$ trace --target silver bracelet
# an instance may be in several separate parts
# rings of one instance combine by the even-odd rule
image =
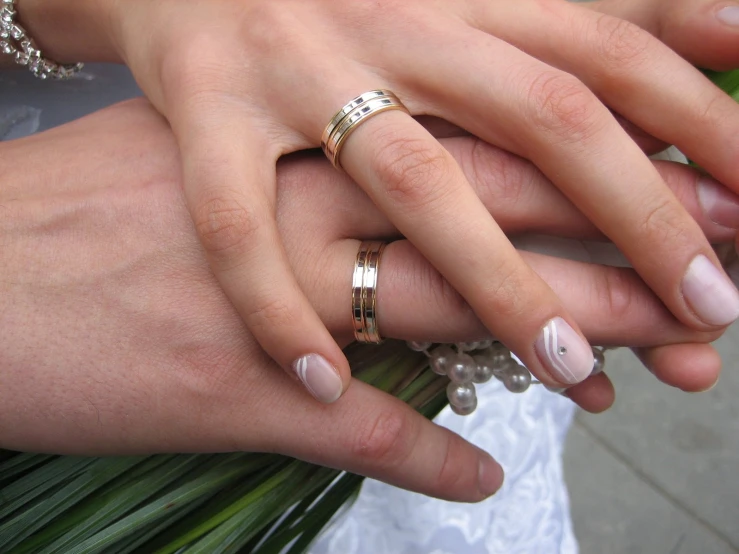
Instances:
[[[0,52],[7,55],[12,55],[16,63],[26,67],[37,77],[41,79],[53,79],[60,80],[67,79],[81,70],[83,63],[71,64],[60,64],[43,57],[40,51],[26,32],[15,20],[17,13],[14,0],[0,0]]]

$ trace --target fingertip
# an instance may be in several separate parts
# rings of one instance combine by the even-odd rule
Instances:
[[[605,373],[600,373],[590,377],[581,383],[570,388],[565,391],[564,395],[569,398],[584,410],[591,413],[602,413],[611,407],[615,400],[615,390],[612,383]]]
[[[652,348],[635,349],[635,353],[645,366],[651,372],[662,382],[687,392],[701,392],[709,390],[717,383],[721,371],[722,363],[720,356],[713,346],[709,344],[697,344],[691,343],[670,345]]]
[[[739,66],[739,3],[722,1],[712,4],[704,4],[698,9],[694,9],[689,2],[685,3],[686,7],[682,9],[667,9],[663,15],[662,31],[659,36],[663,41],[694,65],[719,71],[729,70]]]
[[[592,372],[594,365],[594,358],[592,348],[581,334],[577,331],[562,317],[555,317],[548,321],[539,334],[534,346],[538,359],[547,371],[550,377],[558,383],[570,385],[584,381]]]
[[[338,368],[323,356],[316,353],[309,353],[298,358],[289,366],[293,372],[312,396],[323,403],[330,404],[338,400],[342,395],[345,389],[344,381]]]
[[[504,479],[504,469],[489,454],[481,450],[480,458],[478,468],[478,487],[482,496],[479,500],[483,500],[495,494],[502,486]]]

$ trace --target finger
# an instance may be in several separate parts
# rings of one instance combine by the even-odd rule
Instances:
[[[571,314],[590,342],[601,345],[647,346],[690,341],[694,342],[715,340],[717,333],[702,333],[684,326],[672,316],[632,270],[571,261],[539,254],[523,252],[522,257],[570,308]],[[384,250],[377,288],[378,298],[377,312],[379,327],[385,338],[438,342],[459,342],[489,338],[489,332],[467,303],[410,242],[403,240],[390,243]],[[351,286],[351,272],[359,242],[354,240],[343,240],[331,246],[331,260],[320,272],[328,278],[319,282],[314,276],[307,275],[304,287],[311,297],[323,299],[317,303],[317,309],[328,327],[336,336],[345,337],[351,335],[351,319],[346,299]]]
[[[252,127],[251,119],[235,116],[224,107],[207,104],[208,109],[189,117],[175,128],[184,161],[184,188],[188,206],[211,267],[224,291],[257,341],[285,370],[298,377],[313,396],[323,402],[332,402],[340,397],[350,378],[349,366],[344,356],[298,285],[284,251],[275,221],[274,191],[275,183],[274,165],[276,158]]]
[[[721,367],[721,360],[713,345],[700,343],[682,343],[646,348],[637,348],[633,349],[640,361],[662,382],[688,392],[700,392],[712,389],[717,383]],[[599,413],[611,407],[615,399],[615,393],[612,382],[602,373],[591,377],[582,383],[570,388],[563,393],[588,412]]]
[[[581,6],[564,2],[552,5],[552,11],[545,12],[526,2],[505,4],[506,15],[518,23],[503,26],[499,24],[502,13],[488,14],[490,26],[488,30],[544,61],[577,76],[609,106],[651,135],[677,147],[688,156],[733,190],[739,190],[739,177],[736,172],[736,160],[739,155],[739,138],[735,131],[739,124],[739,106],[698,71],[664,44],[638,27],[624,20],[596,13]],[[560,25],[551,25],[552,17],[559,21]]]
[[[585,7],[629,21],[650,32],[683,57],[695,65],[721,71],[739,67],[739,8],[737,4],[713,0],[601,0],[584,4]]]
[[[560,190],[619,247],[642,277],[677,317],[687,324],[704,329],[728,324],[739,316],[739,293],[723,272],[705,236],[666,186],[652,164],[624,132],[604,106],[580,83],[570,75],[548,68],[489,35],[475,35],[474,47],[467,32],[464,44],[456,32],[447,30],[450,42],[443,45],[448,54],[435,60],[437,67],[433,75],[424,75],[424,64],[412,68],[413,76],[428,87],[429,103],[432,96],[445,107],[438,115],[464,127],[479,137],[529,158],[551,179]],[[460,96],[461,89],[467,95],[483,99],[484,110],[473,107]],[[490,72],[517,76],[501,83],[485,78]],[[451,63],[455,57],[468,60],[466,64]],[[457,82],[461,86],[448,89],[447,82]],[[715,292],[706,295],[707,286]]]
[[[670,145],[650,135],[634,124],[616,113],[614,113],[614,117],[622,127],[640,148],[649,155],[651,155],[661,152],[670,146]],[[415,119],[425,127],[435,138],[440,139],[459,137],[470,136],[470,133],[459,127],[437,117],[425,116],[416,116]]]
[[[635,348],[634,352],[642,362],[659,380],[688,392],[697,392],[709,390],[717,383],[721,369],[721,358],[713,346],[709,344],[680,344],[667,347],[644,348]]]
[[[503,480],[503,472],[499,465],[486,453],[447,429],[437,426],[416,412],[406,404],[362,382],[353,383],[341,400],[330,406],[291,402],[292,409],[274,413],[276,428],[282,429],[267,442],[266,449],[279,451],[313,463],[342,469],[381,480],[396,486],[447,500],[470,502],[480,501],[497,491]]]
[[[366,122],[348,138],[341,155],[341,163],[403,235],[413,242],[424,255],[467,300],[488,329],[522,359],[542,379],[551,383],[574,383],[586,378],[593,366],[590,347],[576,328],[558,298],[524,262],[500,228],[489,215],[453,159],[423,127],[405,114],[396,111],[382,114]]]
[[[603,234],[530,162],[475,138],[442,139],[442,144],[458,162],[477,195],[506,234],[534,233],[581,239],[604,240]],[[278,175],[278,215],[287,241],[290,236],[298,236],[290,248],[298,255],[302,251],[298,234],[289,232],[293,225],[297,228],[316,223],[323,226],[325,236],[370,237],[392,239],[400,236],[397,230],[387,218],[346,175],[332,171],[322,158],[303,159],[298,163],[282,163]],[[739,226],[739,196],[686,164],[658,161],[654,165],[673,193],[696,221],[707,238],[714,243],[732,241]],[[335,217],[316,222],[313,214],[329,204],[333,206]],[[306,175],[310,182],[321,184],[305,187]]]
[[[473,138],[446,139],[442,143],[459,162],[465,174],[487,208],[506,233],[534,232],[579,238],[603,238],[602,233],[530,162]],[[656,161],[653,165],[674,195],[697,223],[708,239],[714,242],[731,240],[739,226],[739,196],[700,172],[684,164]]]
[[[568,389],[563,394],[569,398],[584,410],[593,413],[600,413],[610,408],[613,404],[615,400],[615,390],[612,383],[605,373],[600,373],[589,378],[583,382]]]

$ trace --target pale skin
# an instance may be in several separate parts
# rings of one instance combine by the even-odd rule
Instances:
[[[270,451],[368,475],[415,491],[452,500],[477,501],[493,493],[502,484],[502,471],[490,456],[454,434],[427,421],[403,403],[361,382],[354,382],[343,398],[331,405],[318,404],[277,367],[248,332],[212,274],[186,208],[177,145],[165,121],[143,100],[125,103],[40,135],[0,144],[0,240],[2,247],[0,314],[2,385],[0,392],[0,448],[84,455],[163,452]],[[369,236],[400,237],[396,228],[346,176],[335,173],[322,157],[303,156],[285,160],[278,169],[277,220],[291,267],[327,329],[341,346],[352,340],[346,298],[357,242]],[[623,344],[642,348],[653,373],[667,384],[691,391],[708,389],[717,379],[721,363],[709,343],[718,333],[696,331],[675,318],[632,270],[603,267],[523,253],[523,258],[569,307],[587,338],[597,344]],[[582,238],[600,236],[592,224],[531,164],[471,137],[442,140],[486,205],[508,231],[546,230],[553,234]],[[389,336],[405,339],[466,340],[480,337],[487,330],[467,305],[409,241],[396,240],[386,250],[380,284],[380,324]],[[659,162],[655,167],[710,241],[730,241],[734,232],[715,223],[703,212],[696,195],[697,172],[687,167]],[[586,409],[599,412],[613,402],[613,390],[603,373],[570,389],[569,396]],[[739,199],[727,192],[727,201],[738,203]]]
[[[306,0],[115,1],[21,0],[20,8],[29,28],[57,59],[126,61],[149,99],[170,123],[182,153],[185,202],[217,280],[256,340],[284,369],[309,352],[320,354],[337,370],[343,391],[350,382],[349,368],[338,344],[295,277],[276,220],[276,160],[283,155],[317,145],[324,126],[342,105],[361,92],[382,87],[394,90],[413,113],[441,117],[496,145],[532,161],[574,205],[623,250],[643,280],[677,319],[698,332],[720,331],[739,311],[739,295],[726,278],[703,232],[609,109],[663,142],[676,144],[730,189],[738,191],[739,108],[670,48],[716,67],[735,67],[737,28],[715,19],[727,2],[603,2],[583,7],[554,0],[491,0],[387,2]],[[564,383],[538,355],[534,346],[546,323],[557,317],[573,328],[576,342],[586,340],[570,308],[509,243],[500,222],[491,217],[460,166],[435,138],[409,116],[390,111],[367,122],[347,142],[340,160],[345,169],[393,224],[464,298],[487,330],[511,348],[539,378],[550,384]],[[700,258],[722,298],[712,307],[690,293],[689,268]]]

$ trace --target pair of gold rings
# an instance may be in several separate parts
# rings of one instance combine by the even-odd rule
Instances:
[[[344,106],[331,120],[324,130],[321,140],[321,147],[327,157],[338,170],[341,166],[339,159],[342,146],[350,135],[360,125],[376,115],[389,110],[400,110],[409,113],[407,109],[393,92],[386,90],[380,89],[367,92],[355,98]]]
[[[377,284],[381,256],[386,244],[378,241],[364,241],[360,245],[356,258],[352,280],[352,312],[354,336],[358,342],[379,344],[382,340],[380,335],[377,320]],[[410,113],[394,93],[388,90],[379,89],[367,92],[353,99],[334,115],[324,130],[321,140],[321,147],[326,156],[337,169],[341,168],[339,159],[342,147],[353,131],[360,125],[376,115],[389,110],[399,110]]]

